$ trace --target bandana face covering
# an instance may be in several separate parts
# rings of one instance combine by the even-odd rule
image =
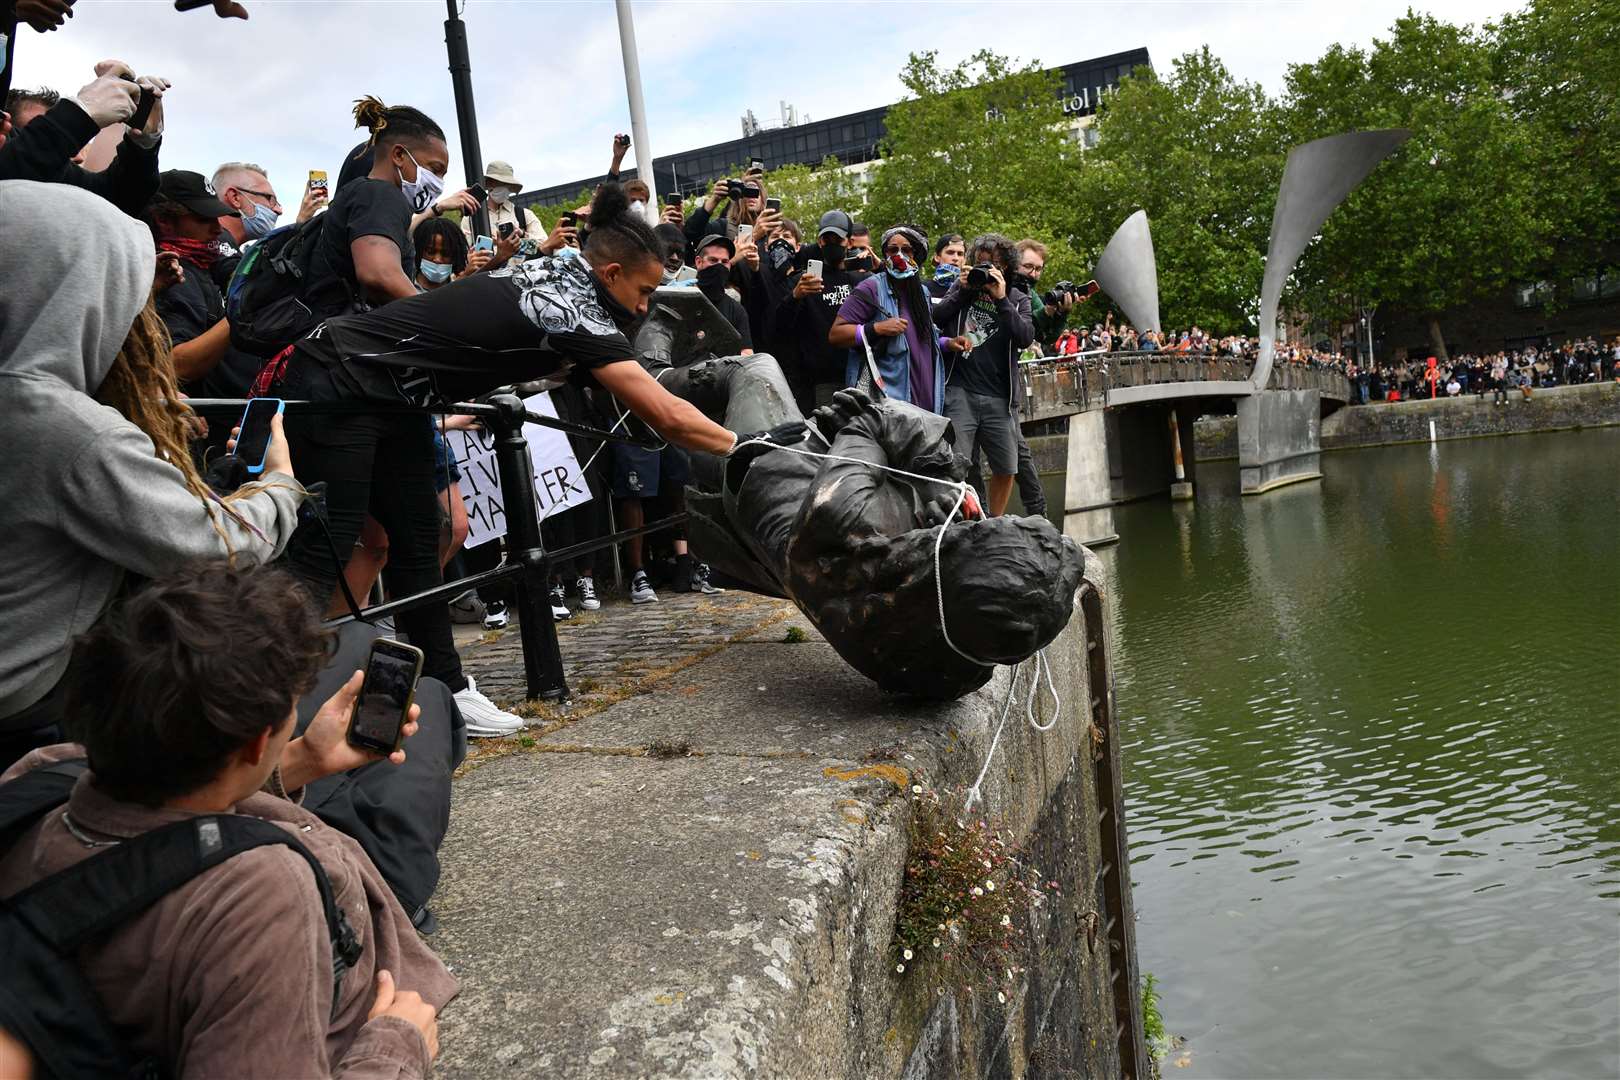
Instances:
[[[917,274],[918,270],[917,266],[911,263],[904,254],[897,252],[888,257],[884,268],[890,276],[896,279],[905,279],[913,277]]]
[[[208,269],[220,258],[222,251],[217,241],[211,240],[201,240],[178,237],[165,237],[157,243],[158,250],[173,252],[183,260]]]

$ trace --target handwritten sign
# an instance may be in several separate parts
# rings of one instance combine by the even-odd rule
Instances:
[[[459,484],[470,527],[464,547],[471,548],[506,535],[507,523],[494,450],[495,435],[485,430],[454,430],[443,433],[462,474]],[[565,433],[529,422],[523,428],[534,469],[534,491],[540,519],[589,502],[591,493]],[[524,400],[530,411],[556,418],[557,414],[549,393],[540,393]]]

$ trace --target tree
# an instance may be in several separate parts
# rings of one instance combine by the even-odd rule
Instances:
[[[769,171],[763,179],[768,196],[781,198],[784,215],[798,222],[809,241],[814,242],[813,233],[822,214],[833,209],[844,210],[857,220],[861,220],[866,202],[863,177],[846,171],[836,158],[829,157],[817,167],[796,164]]]
[[[1563,279],[1614,264],[1620,240],[1620,6],[1606,0],[1534,0],[1524,11],[1507,16],[1498,28],[1495,79],[1507,94],[1506,104],[1514,116],[1529,126],[1536,157],[1535,171],[1542,210],[1551,223],[1552,247],[1547,268],[1549,278]]]
[[[1117,226],[1139,208],[1148,212],[1158,267],[1162,322],[1166,329],[1197,325],[1218,334],[1254,330],[1275,190],[1281,173],[1282,150],[1271,106],[1258,84],[1239,82],[1207,48],[1178,57],[1164,80],[1142,72],[1127,78],[1105,100],[1096,119],[1097,145],[1086,153],[1066,216],[1088,262],[1094,262]]]
[[[1302,260],[1296,280],[1307,307],[1319,314],[1348,313],[1349,305],[1388,302],[1427,315],[1435,356],[1447,361],[1439,312],[1498,291],[1542,263],[1550,252],[1551,218],[1543,193],[1535,134],[1494,80],[1493,41],[1489,33],[1410,13],[1396,21],[1387,39],[1376,39],[1370,51],[1334,45],[1319,61],[1289,67],[1283,122],[1292,143],[1350,130],[1399,127],[1412,129],[1411,140],[1378,168],[1332,217]]]
[[[1055,225],[1066,219],[1079,152],[1069,133],[1059,94],[1060,75],[1033,65],[1020,66],[990,51],[981,51],[956,68],[941,68],[935,51],[910,55],[900,77],[909,95],[888,111],[882,163],[874,170],[868,190],[868,217],[875,228],[904,222],[918,225],[931,239],[945,231],[972,234],[992,231],[1053,241]]]

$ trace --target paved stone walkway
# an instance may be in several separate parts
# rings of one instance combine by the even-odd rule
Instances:
[[[468,760],[470,766],[533,742],[533,738],[634,695],[653,691],[659,683],[736,641],[759,635],[797,614],[791,603],[738,590],[713,595],[662,593],[658,602],[639,606],[606,597],[599,612],[579,612],[556,627],[571,697],[559,706],[526,701],[521,643],[515,615],[511,626],[500,632],[484,632],[478,627],[456,626],[456,635],[465,670],[492,700],[533,720],[530,731],[508,739],[474,740]]]

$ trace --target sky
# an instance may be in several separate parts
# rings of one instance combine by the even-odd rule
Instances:
[[[781,99],[817,120],[894,102],[903,95],[897,76],[909,52],[937,49],[943,63],[961,61],[981,48],[1054,67],[1145,45],[1157,70],[1167,73],[1173,58],[1207,44],[1238,77],[1280,92],[1288,63],[1312,61],[1334,42],[1368,45],[1410,6],[1450,21],[1479,23],[1522,5],[1501,0],[1206,0],[1202,2],[1116,2],[905,0],[635,0],[633,8],[649,134],[654,154],[668,154],[741,137],[740,117],[750,107],[761,121],[777,117]],[[344,153],[361,138],[352,128],[352,100],[366,94],[422,109],[448,132],[451,152],[450,191],[461,186],[462,170],[444,41],[445,5],[437,0],[243,0],[251,20],[217,19],[208,8],[179,14],[168,0],[79,0],[66,27],[44,36],[19,26],[13,86],[45,85],[69,95],[91,79],[94,62],[114,57],[170,81],[162,165],[208,173],[225,160],[262,163],[289,208],[309,168],[324,169],[335,178]],[[613,132],[630,130],[617,23],[611,1],[464,0],[483,157],[510,161],[527,189],[599,175],[607,168]]]

